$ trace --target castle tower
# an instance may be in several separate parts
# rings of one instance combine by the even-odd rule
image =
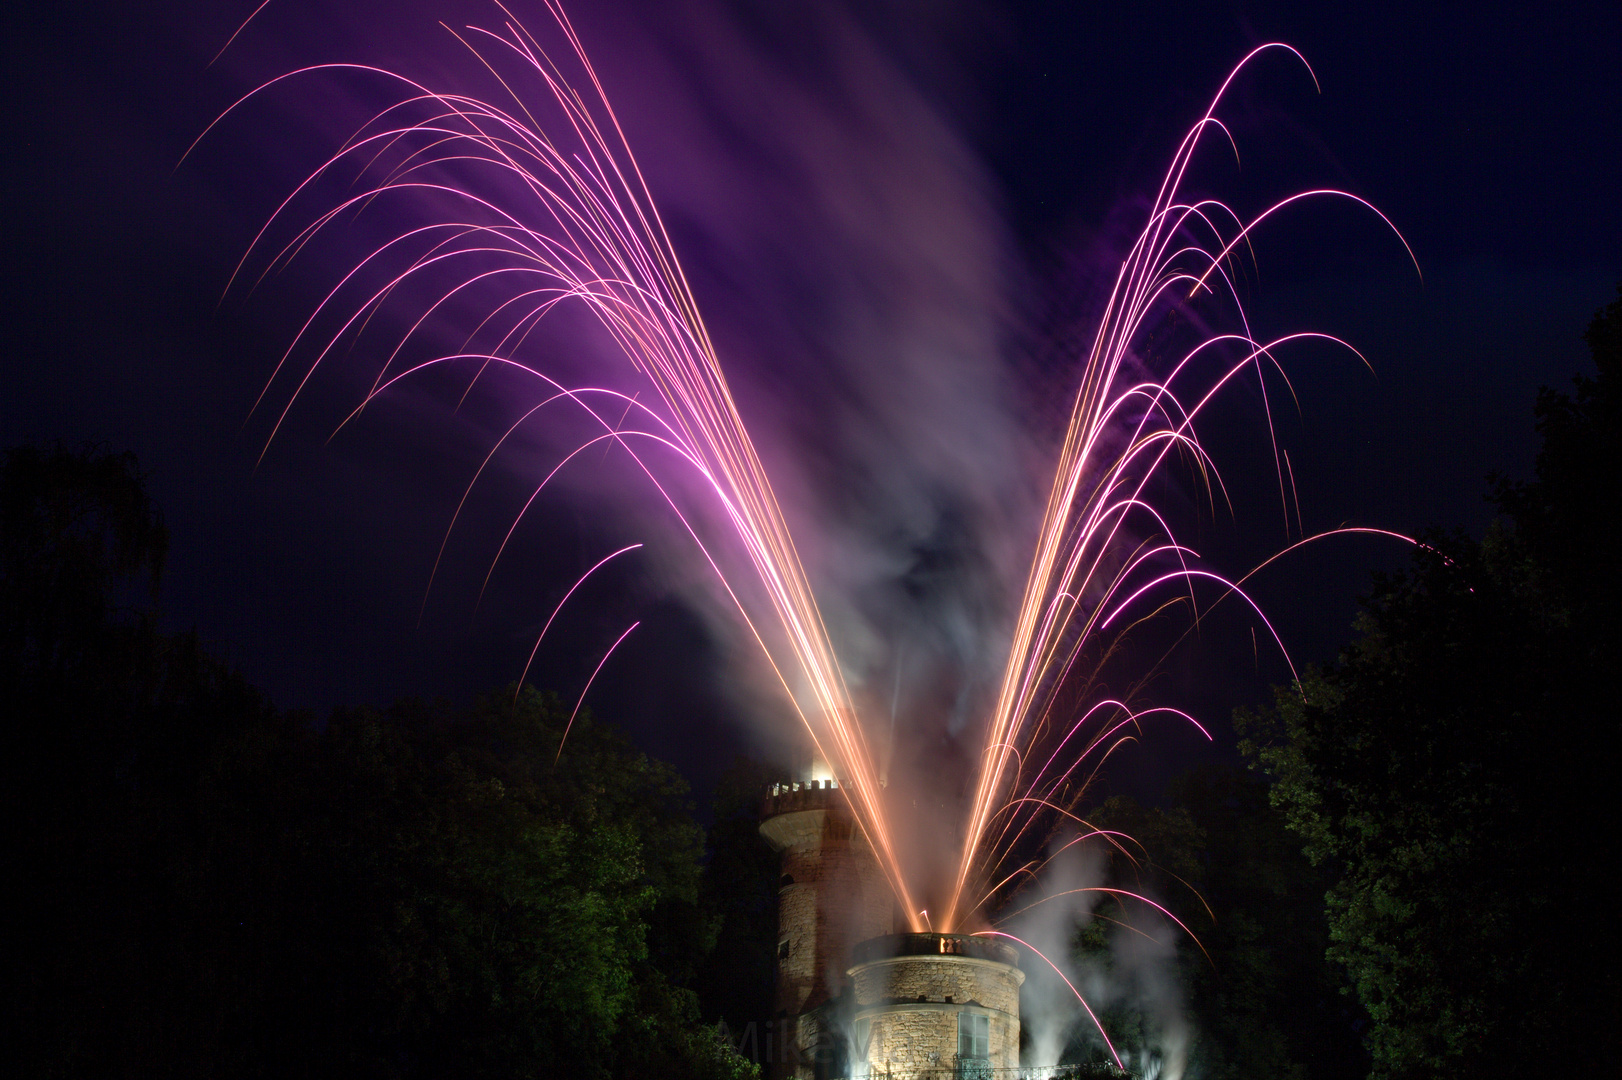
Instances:
[[[773,1080],[816,1080],[848,1074],[845,1021],[839,1010],[849,1004],[847,976],[856,943],[894,931],[894,897],[874,854],[854,820],[836,781],[823,779],[774,786],[763,805],[760,833],[781,854],[774,1048],[769,1056],[768,1075]]]
[[[857,945],[849,972],[854,984],[850,1074],[871,1076],[924,1074],[965,1080],[996,1075],[990,1071],[1019,1067],[1019,989],[1024,980],[1016,949],[986,937],[925,933],[889,935]]]

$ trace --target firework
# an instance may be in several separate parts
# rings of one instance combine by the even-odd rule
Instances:
[[[397,85],[397,98],[376,114],[287,198],[244,256],[245,267],[298,195],[340,169],[354,168],[361,178],[353,193],[309,224],[267,261],[275,266],[362,207],[387,198],[416,198],[454,211],[392,236],[360,259],[316,306],[272,375],[272,384],[307,350],[312,354],[271,429],[274,436],[316,369],[393,297],[427,286],[429,298],[393,347],[356,414],[400,381],[451,365],[507,366],[533,379],[542,398],[510,431],[547,405],[574,407],[598,430],[560,460],[535,489],[529,502],[578,454],[603,443],[624,450],[679,520],[768,662],[823,760],[830,763],[904,910],[916,912],[883,811],[878,773],[805,571],[657,209],[601,84],[564,11],[548,3],[588,91],[582,94],[512,14],[500,29],[452,32],[490,70],[516,63],[545,92],[563,118],[560,131],[542,130],[520,96],[508,107],[438,91],[392,72],[360,65],[322,65],[291,73],[253,92],[315,72],[354,72]],[[564,302],[585,305],[654,395],[651,403],[611,387],[566,385],[523,358],[522,345],[541,319]],[[671,454],[698,477],[731,528],[758,580],[766,611],[746,601],[695,524],[695,508],[685,503],[662,464]],[[494,342],[401,367],[397,362],[432,315],[476,289],[488,310],[472,336]],[[355,300],[351,284],[379,272],[383,283]],[[313,340],[315,325],[339,309],[339,329]],[[450,166],[460,182],[446,181],[443,166]]]
[[[1193,459],[1210,495],[1223,486],[1219,469],[1200,443],[1195,422],[1227,385],[1253,371],[1265,405],[1268,367],[1289,382],[1276,354],[1292,341],[1326,338],[1363,359],[1349,344],[1330,335],[1303,332],[1263,343],[1253,337],[1228,267],[1259,225],[1293,203],[1312,198],[1348,199],[1373,212],[1409,248],[1389,220],[1367,201],[1347,192],[1325,188],[1291,195],[1246,222],[1220,200],[1180,201],[1181,186],[1201,141],[1212,130],[1228,133],[1215,113],[1231,83],[1250,62],[1267,51],[1284,51],[1312,72],[1296,49],[1276,42],[1254,49],[1229,74],[1206,112],[1182,140],[1148,214],[1148,221],[1121,267],[1088,353],[1082,358],[1080,381],[1039,533],[994,711],[991,715],[946,921],[948,925],[984,906],[1009,875],[986,890],[1009,847],[1046,811],[1065,812],[1056,794],[1126,726],[1156,714],[1175,716],[1199,728],[1193,717],[1174,709],[1133,710],[1123,701],[1098,702],[1075,719],[1054,716],[1056,696],[1087,645],[1147,597],[1176,587],[1198,615],[1196,584],[1207,583],[1249,605],[1288,662],[1288,649],[1241,584],[1200,566],[1197,552],[1177,540],[1167,522],[1145,496],[1152,480],[1177,450]],[[1129,360],[1147,322],[1174,301],[1198,299],[1227,306],[1240,330],[1201,340],[1165,373],[1144,377]],[[1056,749],[1038,765],[1028,755],[1050,722],[1063,732]],[[1266,422],[1283,497],[1287,479],[1268,409]],[[1225,363],[1208,358],[1236,346],[1239,356]]]
[[[559,64],[505,7],[499,27],[451,32],[507,90],[502,104],[438,90],[382,68],[340,64],[300,69],[255,90],[321,72],[351,75],[391,87],[389,99],[281,204],[242,259],[273,268],[381,200],[411,200],[421,216],[364,253],[315,306],[265,388],[293,381],[267,438],[272,440],[316,370],[367,333],[384,363],[351,418],[392,388],[429,370],[471,369],[470,387],[493,369],[515,371],[534,388],[535,403],[494,443],[467,491],[510,437],[542,410],[570,409],[592,429],[541,478],[503,540],[559,472],[592,447],[621,449],[681,524],[781,685],[820,757],[830,765],[914,930],[926,921],[897,853],[874,756],[783,512],[741,416],[675,249],[605,91],[564,11],[547,1],[567,48]],[[1186,712],[1103,699],[1068,715],[1057,697],[1094,640],[1120,631],[1138,609],[1181,595],[1198,618],[1200,593],[1247,602],[1287,659],[1282,641],[1237,581],[1206,568],[1149,501],[1151,483],[1174,457],[1191,460],[1213,503],[1225,490],[1219,470],[1200,442],[1196,423],[1227,386],[1253,377],[1265,397],[1269,376],[1288,381],[1277,354],[1293,342],[1328,335],[1298,334],[1264,342],[1253,337],[1231,275],[1260,223],[1309,197],[1349,199],[1385,217],[1355,194],[1325,189],[1294,194],[1246,221],[1218,200],[1184,201],[1180,193],[1195,152],[1213,132],[1229,137],[1215,113],[1235,75],[1265,51],[1296,51],[1274,43],[1243,59],[1179,146],[1078,369],[1078,383],[993,710],[987,721],[956,868],[937,930],[950,931],[979,920],[1007,887],[1041,868],[1004,866],[1021,837],[1070,812],[1078,782],[1116,747],[1125,728],[1159,717],[1199,726]],[[634,389],[564,380],[529,357],[525,348],[542,319],[565,304],[585,308],[613,341],[637,380]],[[1145,328],[1180,303],[1227,310],[1234,332],[1209,335],[1160,373],[1145,376],[1131,359]],[[300,198],[340,174],[353,177],[352,190],[276,247],[269,238]],[[479,312],[462,349],[407,362],[429,340],[432,319],[470,304]],[[404,328],[378,348],[375,314],[391,305]],[[564,594],[541,636],[583,581],[635,545],[607,554]],[[717,515],[728,527],[723,551],[698,523]],[[670,467],[700,479],[705,504],[696,504]],[[1274,442],[1274,460],[1288,517],[1289,468]],[[746,588],[731,569],[738,551],[753,581]],[[584,694],[633,623],[598,661]],[[538,94],[557,123],[537,122]]]

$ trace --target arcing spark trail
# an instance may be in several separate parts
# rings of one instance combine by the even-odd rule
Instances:
[[[1122,265],[1083,368],[987,736],[946,921],[949,925],[986,904],[1002,882],[992,883],[1007,848],[1046,811],[1059,810],[1056,794],[1120,727],[1152,713],[1172,713],[1197,726],[1193,718],[1170,708],[1135,713],[1123,702],[1098,702],[1073,722],[1052,715],[1055,697],[1089,641],[1118,622],[1134,603],[1169,584],[1181,587],[1197,617],[1196,584],[1205,581],[1249,604],[1287,658],[1287,651],[1263,613],[1236,584],[1199,566],[1197,553],[1177,541],[1167,521],[1144,496],[1173,450],[1187,451],[1209,488],[1221,475],[1198,439],[1194,422],[1225,386],[1252,369],[1266,403],[1267,367],[1288,379],[1274,352],[1297,339],[1326,338],[1356,353],[1345,341],[1322,334],[1295,334],[1264,343],[1254,340],[1227,266],[1258,225],[1293,203],[1312,197],[1338,197],[1362,204],[1397,232],[1383,214],[1355,194],[1326,189],[1293,194],[1246,223],[1221,201],[1179,202],[1181,185],[1202,138],[1213,129],[1229,134],[1215,114],[1232,80],[1259,54],[1282,49],[1306,64],[1294,49],[1276,42],[1251,51],[1229,75],[1199,122],[1184,136],[1136,242]],[[1242,332],[1212,336],[1198,343],[1165,375],[1142,375],[1131,361],[1146,321],[1177,303],[1204,296],[1229,305]],[[1057,749],[1041,764],[1023,759],[1049,722],[1063,730]],[[1287,477],[1274,442],[1282,498]],[[1103,714],[1093,736],[1080,735],[1097,713]],[[1224,361],[1221,352],[1237,347],[1238,360]]]
[[[288,260],[323,230],[383,198],[448,199],[458,212],[401,232],[361,258],[320,303],[290,346],[272,382],[304,347],[315,352],[276,423],[278,427],[315,370],[396,294],[428,281],[434,295],[394,346],[360,409],[402,379],[448,365],[505,366],[532,377],[547,405],[574,406],[600,430],[568,454],[538,486],[536,493],[579,453],[599,442],[623,448],[684,526],[761,648],[820,754],[834,769],[905,911],[915,911],[882,807],[878,775],[816,602],[775,495],[738,410],[663,223],[595,72],[561,7],[549,4],[592,93],[578,94],[529,33],[511,17],[499,33],[473,28],[455,35],[492,73],[516,63],[548,89],[571,140],[561,148],[515,93],[513,111],[457,94],[443,94],[395,73],[361,65],[323,65],[291,73],[265,86],[316,72],[351,72],[394,82],[404,89],[290,195],[261,232],[244,263],[299,194],[345,164],[361,169],[356,191],[303,229],[269,261]],[[657,396],[657,405],[644,404],[637,395],[604,386],[567,386],[518,356],[541,318],[567,300],[585,305]],[[696,529],[693,516],[661,469],[669,453],[702,478],[742,546],[771,611],[752,610],[722,571],[722,560]],[[435,312],[477,290],[487,313],[468,339],[494,340],[486,350],[466,348],[397,370],[394,362]],[[349,312],[336,331],[310,344],[311,328],[334,307]],[[367,273],[384,271],[381,285],[355,302],[348,287]],[[441,177],[446,165],[461,179],[454,184]]]
[[[821,756],[830,764],[913,927],[924,929],[917,889],[903,871],[871,748],[785,517],[740,414],[671,240],[598,76],[562,9],[548,0],[585,90],[580,91],[508,11],[500,29],[451,31],[511,97],[508,107],[442,91],[376,66],[326,65],[290,73],[254,91],[318,73],[352,76],[394,87],[384,106],[286,199],[243,259],[266,254],[272,225],[291,215],[295,200],[344,170],[355,175],[354,188],[265,260],[272,267],[382,201],[414,204],[421,223],[394,232],[355,262],[310,314],[273,377],[298,375],[270,437],[319,366],[369,332],[382,308],[407,309],[407,319],[357,412],[397,383],[431,369],[516,370],[535,387],[537,399],[496,446],[543,409],[572,409],[594,430],[542,477],[530,501],[589,447],[620,448],[682,523],[769,663]],[[1223,488],[1194,424],[1224,388],[1253,372],[1265,398],[1270,370],[1285,378],[1276,353],[1304,333],[1262,343],[1252,336],[1230,274],[1257,226],[1292,203],[1315,196],[1362,200],[1340,191],[1308,191],[1281,201],[1247,222],[1218,201],[1181,201],[1182,182],[1204,137],[1225,129],[1215,113],[1233,77],[1260,53],[1289,47],[1269,44],[1246,56],[1179,147],[1142,231],[1119,272],[1106,311],[1085,357],[994,709],[987,723],[961,850],[938,930],[970,925],[1014,876],[1001,866],[1023,834],[1067,810],[1059,793],[1107,752],[1122,727],[1155,714],[1194,719],[1173,709],[1133,710],[1129,701],[1096,701],[1073,718],[1057,708],[1057,695],[1093,640],[1116,630],[1144,600],[1180,592],[1198,615],[1198,586],[1248,600],[1237,584],[1205,568],[1149,500],[1151,483],[1174,454],[1193,461],[1210,494]],[[636,385],[612,376],[593,386],[564,383],[528,358],[525,347],[543,318],[566,303],[585,305],[630,364]],[[1198,342],[1163,374],[1142,374],[1134,346],[1152,322],[1193,299],[1228,310],[1238,329]],[[408,364],[409,346],[423,347],[432,318],[473,304],[479,315],[462,348]],[[672,460],[701,479],[711,505],[692,505],[669,470]],[[521,87],[539,84],[559,122],[548,129],[536,119]],[[708,538],[698,520],[717,511],[731,529],[725,542]],[[759,589],[728,576],[740,550]],[[1288,504],[1289,465],[1275,453],[1280,495]]]

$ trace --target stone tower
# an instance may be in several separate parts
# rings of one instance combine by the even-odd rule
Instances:
[[[922,1075],[968,1079],[993,1076],[992,1070],[1013,1069],[1019,1065],[1019,989],[1024,980],[1015,948],[985,937],[929,933],[894,934],[858,944],[849,973],[854,982],[850,1071],[855,1076]]]
[[[767,1075],[774,1080],[816,1080],[849,1074],[846,1015],[851,1001],[847,977],[856,943],[893,932],[896,923],[893,893],[835,781],[823,779],[774,786],[763,804],[760,833],[781,855],[776,969],[774,1046],[768,1057]]]

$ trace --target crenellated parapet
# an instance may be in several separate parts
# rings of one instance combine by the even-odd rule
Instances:
[[[779,814],[805,810],[824,809],[836,805],[842,808],[847,804],[835,779],[790,782],[771,785],[762,803],[760,818],[765,820]]]

